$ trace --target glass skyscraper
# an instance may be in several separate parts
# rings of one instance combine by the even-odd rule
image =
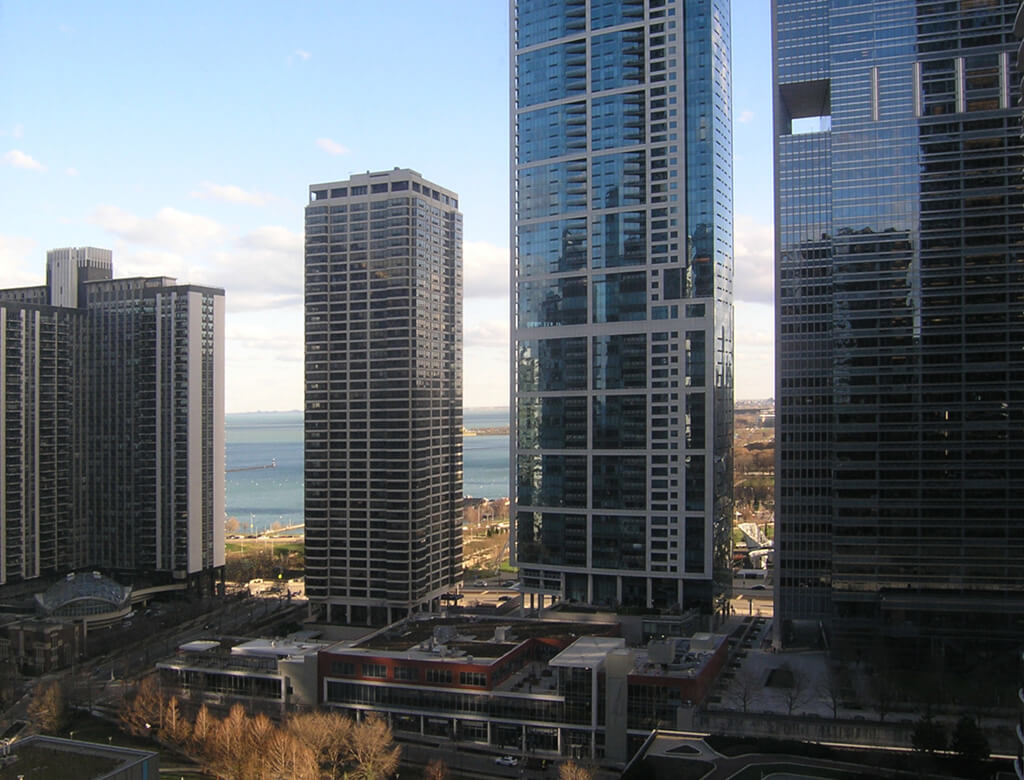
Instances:
[[[730,21],[728,0],[520,0],[512,3],[512,387],[513,551],[528,600],[561,599],[610,607],[721,610],[728,590],[732,492],[733,360]]]
[[[900,645],[909,654],[938,651],[966,656],[982,641],[990,648],[1024,639],[1024,276],[1020,117],[1010,93],[1018,78],[1012,27],[1018,0],[955,2],[924,0],[774,0],[777,312],[777,625],[784,644],[802,619],[814,622],[841,652]]]

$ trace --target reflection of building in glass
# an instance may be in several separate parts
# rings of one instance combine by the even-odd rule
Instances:
[[[94,567],[125,577],[210,583],[224,565],[224,291],[178,283],[163,277],[113,279],[111,251],[87,247],[50,250],[47,255],[47,285],[0,291],[0,495],[0,584]]]
[[[439,598],[462,581],[462,222],[456,194],[428,182],[413,170],[399,169],[357,175],[346,181],[312,185],[306,210],[305,539],[307,596],[326,621],[381,625],[413,611],[439,606]]]
[[[1017,3],[859,2],[840,10],[824,0],[775,0],[775,72],[777,311],[777,623],[783,643],[797,619],[819,622],[836,649],[865,652],[875,645],[898,645],[911,654],[943,649],[948,658],[964,657],[981,643],[992,650],[1024,639],[1024,525],[1019,508],[1024,500],[1024,394],[1024,297],[1020,117],[1009,92],[1018,81],[1011,31]]]
[[[521,0],[513,3],[514,140],[513,389],[514,554],[528,599],[551,597],[608,606],[721,609],[727,592],[732,501],[732,234],[729,3],[724,0]]]

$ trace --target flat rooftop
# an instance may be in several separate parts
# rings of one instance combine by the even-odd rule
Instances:
[[[607,655],[614,650],[625,648],[625,639],[616,637],[605,637],[583,636],[548,662],[548,666],[568,668],[594,668],[602,665]]]
[[[364,638],[333,645],[329,650],[336,653],[386,655],[409,658],[462,661],[469,655],[475,660],[498,659],[529,639],[543,639],[562,644],[570,644],[582,635],[617,633],[617,624],[594,624],[562,621],[525,620],[476,620],[439,618],[432,620],[410,620],[395,624]],[[443,657],[438,649],[441,644],[445,648]]]

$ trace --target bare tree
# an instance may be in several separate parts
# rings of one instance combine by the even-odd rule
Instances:
[[[401,748],[394,745],[392,732],[387,723],[376,715],[372,715],[351,727],[346,746],[347,757],[353,767],[348,774],[352,780],[380,780],[391,775],[398,766]]]
[[[590,770],[570,760],[561,764],[558,771],[559,780],[592,780],[593,776]]]
[[[67,713],[66,701],[61,686],[57,680],[46,686],[42,681],[34,688],[33,697],[28,708],[28,716],[37,723],[41,730],[48,733],[56,733],[64,723]]]
[[[871,698],[878,712],[880,722],[884,722],[887,715],[891,713],[895,704],[899,697],[899,690],[897,678],[887,667],[880,667],[876,671],[869,681]]]
[[[436,759],[427,764],[423,776],[425,780],[448,780],[450,776],[447,765],[441,759]]]
[[[193,731],[192,726],[180,711],[179,704],[176,697],[171,697],[165,707],[161,722],[160,737],[176,745],[183,745],[187,742]]]
[[[274,730],[262,753],[262,776],[268,780],[319,780],[323,776],[315,752],[288,730]],[[329,773],[327,777],[334,778],[334,773]]]
[[[785,663],[781,668],[788,671],[788,680],[790,684],[782,689],[783,698],[786,705],[788,715],[793,715],[795,710],[802,707],[806,703],[808,691],[807,678],[799,669],[794,669]]]
[[[139,736],[147,736],[153,728],[159,728],[165,710],[165,697],[155,676],[151,675],[141,680],[132,699],[124,703],[120,715],[121,721],[130,733]]]
[[[308,712],[290,718],[285,726],[286,730],[314,753],[318,763],[325,771],[330,778],[339,774],[344,761],[346,747],[353,724],[351,719],[332,712]]]
[[[210,738],[212,729],[216,727],[216,722],[210,715],[206,704],[203,703],[197,713],[193,724],[190,742],[190,746],[193,752],[204,753],[207,740]]]
[[[232,707],[227,716],[213,728],[206,742],[205,756],[212,771],[220,777],[230,780],[248,780],[252,773],[252,763],[254,758],[250,749],[250,741],[246,732],[249,726],[249,719],[242,705],[237,704]]]
[[[9,656],[0,660],[0,704],[4,706],[13,701],[17,687],[18,674],[18,670],[13,656]]]
[[[727,691],[727,697],[733,705],[741,708],[743,713],[747,713],[749,709],[758,698],[761,688],[759,676],[749,669],[743,666],[736,674]]]
[[[834,719],[838,719],[838,708],[841,702],[844,682],[840,672],[829,664],[817,681],[816,691],[830,706]]]

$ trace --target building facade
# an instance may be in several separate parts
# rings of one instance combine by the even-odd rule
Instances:
[[[901,645],[909,654],[939,649],[949,657],[966,657],[981,641],[990,651],[1024,639],[1024,525],[1019,508],[1024,497],[1024,280],[1022,222],[1020,111],[1012,106],[1011,87],[1018,81],[1012,33],[1017,0],[964,3],[901,0],[831,3],[826,0],[776,0],[773,4],[776,192],[777,420],[777,639],[785,644],[796,621],[810,620],[824,629],[834,648],[862,652],[878,645]]]
[[[511,385],[513,404],[511,439],[513,551],[525,593],[607,606],[722,611],[729,585],[732,503],[732,424],[733,376],[730,13],[728,0],[513,0],[511,7],[512,220],[513,228]]]
[[[0,290],[0,441],[4,445],[0,457],[0,584],[89,567],[128,577],[143,575],[182,581],[208,575],[208,582],[224,566],[224,291],[176,283],[167,277],[114,279],[110,250],[71,247],[48,252],[46,286]]]
[[[346,181],[312,185],[306,210],[305,299],[306,303],[305,458],[306,591],[312,607],[328,622],[384,624],[419,609],[437,607],[440,597],[455,588],[462,579],[462,221],[456,194],[426,181],[413,170],[399,169],[357,175]]]
[[[359,639],[335,643],[294,639],[256,640],[228,648],[215,641],[192,642],[180,647],[175,657],[156,663],[164,692],[225,711],[241,701],[248,709],[281,718],[294,709],[321,706],[357,719],[373,714],[385,718],[400,740],[451,740],[473,752],[500,751],[551,760],[567,756],[623,765],[656,728],[689,728],[695,708],[706,698],[729,656],[728,636],[704,634],[651,641],[645,648],[629,647],[615,623],[520,619],[495,620],[477,616],[467,619],[405,619]]]

